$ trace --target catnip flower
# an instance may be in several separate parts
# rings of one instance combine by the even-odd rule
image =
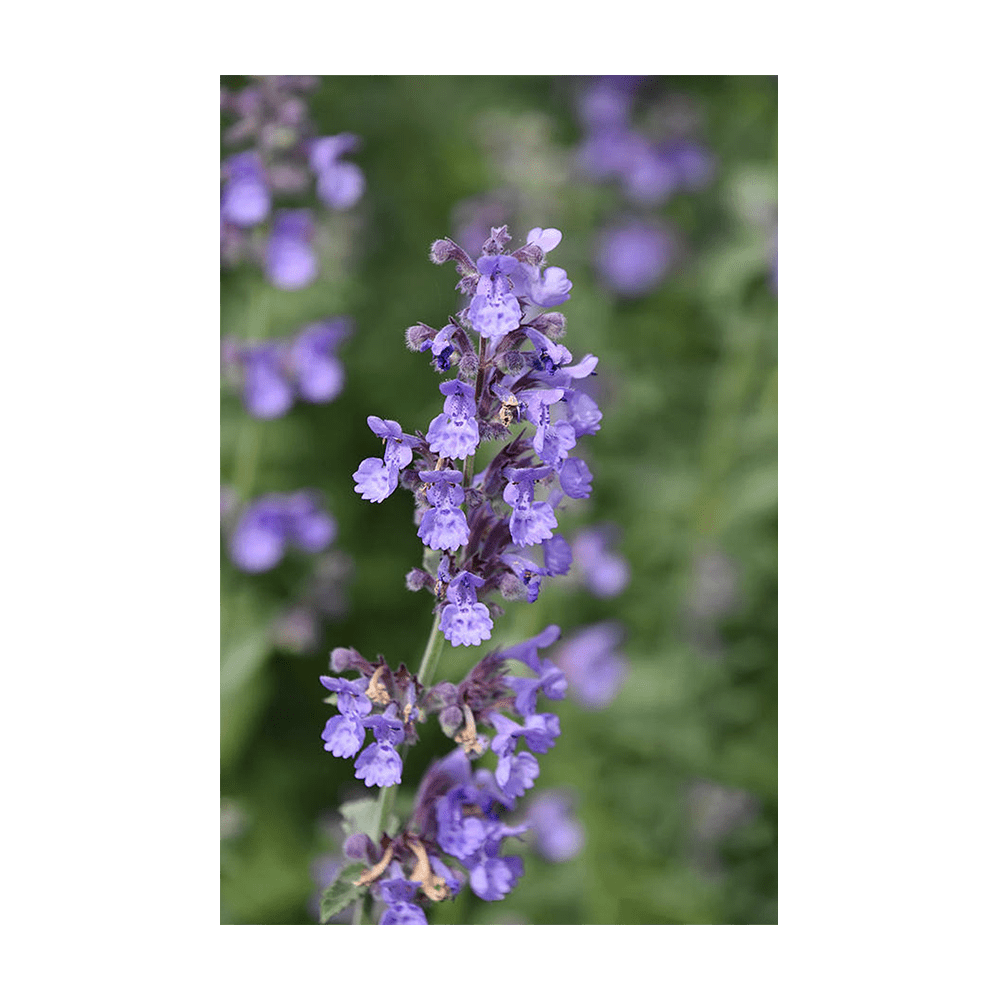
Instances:
[[[384,459],[368,458],[362,461],[353,477],[356,483],[354,490],[367,500],[380,503],[393,493],[398,485],[399,471],[409,465],[413,458],[412,445],[417,443],[415,437],[403,433],[399,423],[392,420],[384,420],[375,416],[369,416],[367,422],[372,432],[386,441]]]
[[[552,537],[557,522],[552,508],[546,501],[534,501],[535,482],[547,476],[551,470],[544,467],[540,469],[524,468],[510,470],[506,475],[509,481],[503,492],[503,499],[513,508],[510,520],[510,533],[515,544],[519,546],[534,545]]]
[[[454,646],[480,645],[482,641],[489,639],[493,626],[487,606],[477,600],[476,588],[481,587],[486,583],[484,579],[464,570],[452,579],[447,588],[447,603],[442,612],[440,627],[446,638]]]
[[[472,386],[457,379],[440,384],[440,391],[445,395],[444,412],[433,420],[429,426],[426,437],[431,450],[441,456],[453,459],[463,459],[474,453],[479,443],[480,437],[475,411],[475,392]]]
[[[495,339],[515,330],[520,325],[522,310],[517,298],[514,294],[510,277],[520,266],[515,257],[504,255],[481,256],[476,265],[480,275],[475,294],[468,310],[468,320],[475,330],[488,338]]]
[[[418,473],[421,481],[428,484],[426,498],[431,507],[423,513],[417,535],[427,547],[439,550],[456,550],[467,543],[469,538],[469,529],[464,512],[459,508],[465,498],[465,492],[461,486],[462,474],[456,470],[441,470]]]
[[[602,413],[580,386],[595,372],[599,359],[586,353],[578,362],[561,342],[567,321],[561,313],[535,312],[566,301],[572,285],[563,269],[546,266],[545,255],[561,243],[560,230],[533,227],[524,245],[506,254],[507,226],[493,227],[477,263],[452,239],[438,239],[430,246],[433,263],[454,262],[468,304],[438,330],[420,321],[406,329],[405,342],[412,351],[431,351],[435,372],[456,368],[459,377],[438,385],[446,401],[424,435],[405,435],[397,422],[370,416],[369,427],[386,442],[385,458],[365,458],[354,475],[356,493],[379,503],[401,486],[413,494],[418,516],[417,536],[425,548],[423,566],[406,572],[406,589],[433,593],[440,632],[452,646],[478,646],[490,639],[499,605],[481,600],[497,590],[505,600],[536,600],[542,580],[569,573],[576,557],[572,545],[559,533],[555,513],[564,499],[590,496],[593,477],[585,462],[570,455],[580,436],[598,431]],[[381,923],[425,923],[421,900],[439,901],[461,890],[462,878],[447,859],[454,859],[467,874],[471,891],[488,902],[505,898],[525,872],[521,857],[502,853],[507,839],[527,833],[532,824],[508,825],[503,818],[535,785],[540,773],[539,757],[553,748],[562,728],[557,713],[540,710],[539,699],[562,700],[574,684],[556,658],[542,655],[560,636],[559,626],[551,625],[535,636],[508,648],[488,650],[459,682],[444,681],[424,688],[425,676],[434,664],[432,639],[416,677],[403,665],[393,672],[381,657],[373,664],[353,650],[338,647],[331,656],[332,671],[358,670],[360,679],[324,678],[324,686],[337,692],[338,712],[322,731],[324,748],[334,756],[354,757],[356,778],[385,789],[402,781],[402,747],[418,742],[416,724],[435,714],[441,732],[457,744],[455,751],[429,767],[418,788],[410,820],[395,837],[381,830],[378,845],[359,833],[350,841],[352,853],[372,866],[357,879],[387,905]],[[535,821],[562,844],[549,852],[567,854],[568,823]],[[504,441],[477,472],[474,459],[482,441]],[[472,772],[471,763],[493,752],[496,763]],[[365,730],[373,729],[375,741],[364,748]],[[525,421],[535,429],[517,431],[510,426]],[[536,499],[536,487],[546,484],[546,499]],[[528,676],[515,675],[517,661],[527,668]]]

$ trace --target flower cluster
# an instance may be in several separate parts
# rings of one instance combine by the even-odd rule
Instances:
[[[292,76],[265,76],[238,92],[221,91],[221,109],[236,119],[222,134],[227,147],[245,147],[222,161],[220,208],[222,262],[228,266],[246,258],[261,264],[269,281],[278,288],[292,290],[308,286],[318,275],[319,263],[314,244],[316,223],[310,209],[298,207],[274,208],[277,200],[302,198],[315,182],[315,194],[326,207],[340,211],[353,207],[364,193],[365,180],[359,166],[343,158],[358,147],[357,137],[349,134],[316,137],[302,94],[316,86],[316,77]]]
[[[572,285],[564,269],[547,265],[546,257],[562,240],[558,229],[532,229],[523,245],[508,253],[508,227],[493,228],[476,261],[451,239],[436,240],[430,251],[433,263],[454,262],[467,304],[439,328],[420,323],[406,330],[409,349],[430,352],[432,371],[452,375],[439,385],[443,409],[424,432],[406,433],[395,419],[368,417],[369,430],[385,445],[382,454],[363,459],[354,475],[356,493],[373,503],[382,503],[402,487],[414,495],[418,537],[425,547],[424,567],[410,570],[406,583],[411,591],[427,590],[435,597],[435,626],[454,647],[478,646],[489,639],[500,607],[493,598],[535,601],[544,578],[568,574],[573,560],[571,545],[557,532],[559,511],[569,500],[590,496],[592,476],[583,458],[570,455],[580,438],[598,432],[603,414],[583,388],[599,362],[592,354],[576,360],[561,342],[566,318],[547,310],[568,300]],[[345,844],[345,853],[371,866],[353,884],[368,887],[385,905],[382,923],[424,923],[420,899],[439,900],[455,893],[466,879],[473,893],[486,901],[504,898],[524,872],[521,858],[504,852],[505,842],[533,828],[530,822],[510,824],[508,814],[540,775],[539,756],[549,752],[560,734],[560,719],[539,702],[563,700],[569,688],[565,674],[545,652],[561,635],[552,624],[530,640],[486,653],[458,684],[446,680],[428,688],[402,664],[394,673],[381,658],[372,663],[352,649],[335,649],[330,662],[333,673],[357,672],[358,677],[322,677],[322,684],[335,694],[338,711],[322,732],[323,747],[334,756],[354,759],[357,778],[384,789],[401,782],[403,749],[417,739],[416,726],[432,716],[457,748],[423,775],[409,824],[393,838],[384,832],[378,844],[359,832]],[[485,442],[502,442],[479,472],[475,471],[475,456]],[[493,754],[492,765],[473,770],[472,762]],[[375,740],[363,748],[368,728]]]
[[[292,546],[308,553],[319,553],[334,540],[337,530],[336,520],[321,507],[317,498],[310,490],[287,494],[271,493],[251,501],[236,517],[230,500],[224,490],[223,495],[223,514],[236,521],[228,540],[230,558],[237,567],[247,573],[261,573],[271,569],[280,563],[288,547]]]
[[[336,355],[338,346],[351,332],[349,321],[341,316],[309,324],[291,339],[240,343],[229,337],[222,344],[223,371],[230,383],[240,391],[247,411],[256,418],[267,420],[282,416],[292,407],[296,397],[311,403],[328,403],[342,392],[345,381],[344,367]]]
[[[597,243],[594,262],[603,281],[613,292],[626,297],[643,296],[654,289],[679,258],[680,244],[672,228],[651,213],[678,192],[702,190],[714,175],[714,160],[704,146],[691,137],[696,118],[683,104],[664,102],[654,107],[640,128],[636,123],[635,104],[645,81],[639,77],[614,76],[595,79],[583,90],[578,105],[578,114],[584,135],[576,156],[580,171],[592,181],[616,184],[632,210],[603,229]]]

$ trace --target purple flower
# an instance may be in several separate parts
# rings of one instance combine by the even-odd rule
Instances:
[[[506,836],[525,831],[528,827],[510,828],[496,822],[490,835],[474,857],[463,859],[469,871],[469,883],[472,890],[479,898],[488,901],[496,901],[502,899],[512,890],[524,873],[523,860],[517,856],[498,856],[503,840]]]
[[[532,788],[540,770],[537,760],[532,754],[527,751],[523,751],[508,757],[504,769],[506,779],[501,789],[505,794],[516,798],[524,795],[528,789]]]
[[[440,384],[440,391],[445,395],[444,412],[432,420],[427,433],[427,440],[431,450],[442,456],[454,459],[463,459],[474,453],[480,439],[478,424],[475,414],[475,391],[473,387],[457,379]]]
[[[243,400],[248,413],[259,419],[273,419],[282,415],[290,409],[294,401],[294,391],[283,370],[283,353],[278,345],[267,343],[247,345],[241,352],[243,364]]]
[[[336,757],[345,758],[353,758],[361,748],[364,742],[364,719],[371,711],[372,705],[365,693],[366,686],[364,682],[322,676],[319,681],[329,690],[337,692],[337,706],[339,715],[331,717],[327,722],[321,736],[324,742],[324,749]]]
[[[381,879],[377,884],[379,894],[388,907],[379,920],[379,925],[427,925],[427,920],[422,908],[412,902],[420,887],[420,883],[406,879],[399,863],[394,861],[389,868],[389,877]]]
[[[572,803],[568,794],[558,791],[547,791],[536,795],[528,806],[526,820],[535,833],[537,850],[546,860],[557,863],[566,861],[578,854],[584,844],[584,833],[582,825],[573,817]]]
[[[446,638],[455,646],[479,645],[491,635],[493,624],[486,605],[477,600],[476,588],[483,586],[485,582],[482,578],[464,570],[455,576],[448,585],[447,594],[447,604],[442,612],[440,627]]]
[[[522,313],[521,306],[512,290],[511,275],[521,266],[514,257],[506,255],[481,256],[476,264],[480,275],[475,294],[468,309],[469,323],[481,334],[490,338],[497,338],[518,328]]]
[[[583,576],[585,585],[596,597],[611,598],[616,596],[624,590],[630,579],[629,565],[624,558],[608,550],[608,530],[600,528],[592,528],[581,532],[573,542],[573,555],[574,563]]]
[[[320,138],[313,141],[309,157],[310,165],[317,177],[317,194],[326,205],[337,210],[345,210],[355,205],[364,193],[365,179],[361,170],[355,164],[341,161],[340,156],[356,147],[358,139],[354,135],[344,133],[335,136]]]
[[[544,468],[513,469],[504,473],[509,481],[503,492],[503,498],[513,509],[510,520],[510,532],[515,546],[526,546],[537,544],[552,537],[554,528],[558,526],[552,507],[546,501],[534,501],[534,482],[545,477],[552,471],[548,468]]]
[[[316,278],[319,268],[318,259],[312,245],[313,228],[311,215],[308,210],[282,210],[275,213],[274,221],[265,252],[265,271],[270,282],[280,289],[293,290],[304,288]]]
[[[277,494],[265,495],[247,506],[232,533],[229,544],[230,554],[235,565],[249,573],[259,573],[271,569],[280,562],[289,543],[309,553],[321,551],[335,538],[337,522],[328,514],[319,508],[316,498],[306,491],[287,495]]]
[[[550,575],[564,575],[569,572],[573,559],[571,546],[562,535],[557,534],[542,543],[546,572]]]
[[[249,151],[232,156],[223,163],[223,172],[227,179],[221,194],[221,212],[223,220],[243,228],[251,227],[263,221],[270,213],[271,199],[265,170],[257,152]]]
[[[421,352],[430,349],[438,370],[443,372],[449,370],[451,366],[450,358],[454,350],[452,343],[452,336],[459,332],[459,328],[449,322],[437,332],[434,337],[424,340],[420,347]]]
[[[566,388],[564,392],[563,400],[566,418],[572,427],[577,437],[596,434],[601,425],[602,413],[592,398],[582,391]]]
[[[404,740],[404,725],[396,718],[397,708],[394,702],[389,704],[383,715],[372,715],[363,720],[364,726],[374,729],[375,742],[362,752],[355,761],[355,776],[369,787],[374,786],[383,787],[401,783],[402,760],[395,747]]]
[[[576,701],[587,709],[602,709],[614,700],[625,678],[627,671],[627,661],[615,651],[623,636],[623,630],[616,622],[607,621],[584,629],[562,644],[554,657],[568,679],[570,692]]]
[[[637,297],[647,294],[657,286],[673,264],[677,255],[676,241],[666,228],[652,222],[633,222],[604,231],[599,238],[596,253],[596,266],[601,279],[611,290],[625,297]]]
[[[412,460],[413,455],[411,445],[416,442],[412,436],[403,433],[398,422],[369,415],[367,422],[371,430],[386,441],[384,459],[368,458],[362,461],[353,477],[356,483],[354,490],[367,500],[381,503],[397,488],[399,470],[406,467]]]
[[[584,461],[578,458],[568,458],[564,463],[560,472],[560,487],[566,495],[575,499],[588,498],[591,494],[591,484],[593,477]]]
[[[437,841],[443,851],[457,858],[464,858],[475,854],[484,844],[487,834],[487,822],[482,814],[483,796],[470,782],[451,788],[436,803]],[[466,808],[473,807],[467,815]]]
[[[466,496],[461,485],[462,475],[458,470],[443,470],[419,472],[420,479],[428,485],[426,500],[432,507],[423,513],[417,535],[427,547],[439,550],[456,550],[469,541],[469,530],[465,515],[460,506]]]
[[[343,365],[334,354],[335,349],[349,333],[349,328],[345,320],[333,319],[311,324],[304,328],[292,344],[290,352],[290,367],[295,376],[299,396],[312,403],[326,403],[337,397],[343,388],[345,377]]]

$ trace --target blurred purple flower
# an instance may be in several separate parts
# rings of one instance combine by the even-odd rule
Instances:
[[[291,340],[273,340],[241,344],[231,339],[223,341],[223,369],[234,382],[241,384],[244,404],[249,413],[259,419],[275,419],[289,411],[297,395],[307,402],[322,403],[332,401],[341,391],[345,381],[344,368],[334,352],[339,345],[350,333],[350,324],[345,318],[337,317],[310,324]]]
[[[571,696],[586,709],[602,709],[613,701],[624,681],[628,668],[627,661],[616,650],[623,637],[623,628],[615,621],[605,621],[581,630],[561,644],[553,655],[556,664],[561,668],[567,679]]]
[[[625,297],[635,297],[647,294],[661,281],[673,264],[677,255],[676,241],[669,231],[659,223],[635,221],[607,229],[598,238],[595,263],[602,281],[615,292]]]
[[[270,212],[271,198],[265,170],[259,155],[252,150],[228,158],[221,166],[225,182],[221,195],[221,211],[223,220],[239,227],[251,227],[265,220]]]
[[[602,598],[613,598],[622,592],[628,584],[631,572],[625,558],[608,550],[610,529],[606,526],[587,529],[579,533],[572,543],[573,564],[583,576],[583,584],[596,596]]]
[[[305,491],[291,494],[270,494],[260,497],[245,508],[229,539],[230,558],[237,567],[248,573],[261,573],[273,568],[281,561],[289,544],[309,553],[319,552],[332,542],[336,534],[336,521],[319,507],[317,500],[311,493]]]
[[[571,797],[567,792],[553,790],[539,793],[532,798],[527,810],[526,821],[535,833],[537,851],[547,860],[554,863],[567,861],[580,852],[585,839],[582,825],[574,817]]]
[[[312,283],[318,273],[318,259],[312,245],[314,231],[311,213],[305,209],[284,209],[276,212],[265,252],[265,272],[269,280],[275,287],[286,290],[298,290]]]

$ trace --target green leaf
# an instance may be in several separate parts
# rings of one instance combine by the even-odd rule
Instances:
[[[378,798],[362,798],[343,804],[340,809],[343,830],[346,838],[356,832],[367,834],[371,840],[377,844],[380,839],[382,832],[388,833],[390,837],[394,836],[399,826],[399,821],[396,816],[390,815],[387,820],[387,829],[383,831],[378,829],[380,807]]]
[[[368,890],[368,886],[357,886],[353,884],[364,870],[365,866],[358,862],[347,866],[324,892],[321,898],[320,907],[320,917],[321,923],[326,923],[350,904],[363,896]]]

